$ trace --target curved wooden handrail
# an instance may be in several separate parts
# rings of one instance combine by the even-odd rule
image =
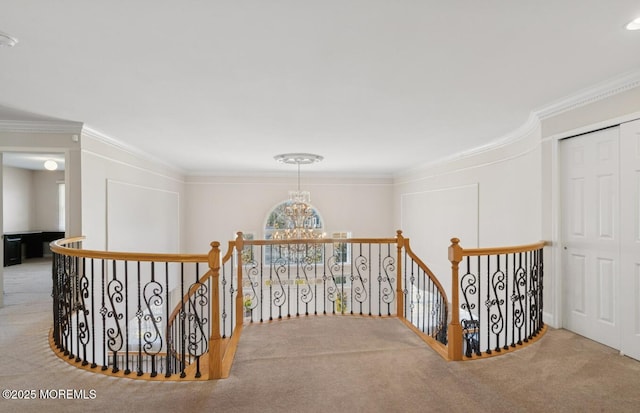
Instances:
[[[167,332],[172,327],[173,322],[180,312],[182,305],[186,304],[191,296],[196,291],[201,287],[194,283],[186,293],[183,297],[181,302],[176,305],[176,306],[170,315],[168,319]],[[209,269],[199,280],[198,278],[197,284],[203,284],[211,276],[213,272]]]
[[[51,242],[50,245],[52,251],[59,254],[76,257],[130,261],[141,261],[150,262],[154,261],[167,262],[190,262],[188,263],[202,262],[206,263],[208,259],[208,254],[188,254],[166,253],[152,253],[130,252],[116,252],[92,250],[66,247],[66,245],[76,242],[84,241],[85,236],[61,239]]]
[[[429,277],[445,300],[445,302],[448,302],[448,298],[446,293],[443,287],[437,278],[425,263],[414,253],[410,247],[409,243],[409,239],[404,239],[404,246],[408,255],[412,258]]]
[[[472,256],[493,255],[497,255],[515,253],[531,251],[539,249],[543,247],[548,244],[546,241],[540,241],[536,243],[515,246],[501,247],[473,248],[466,249],[464,248],[461,249],[462,256]],[[459,239],[453,237],[452,242],[454,244],[459,244]],[[453,241],[457,239],[457,242]]]

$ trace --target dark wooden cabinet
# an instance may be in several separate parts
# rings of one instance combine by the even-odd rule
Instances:
[[[20,236],[12,235],[4,235],[4,266],[8,266],[22,263],[21,262],[21,240]]]
[[[4,266],[19,264],[22,262],[22,246],[25,245],[25,258],[36,258],[44,256],[45,244],[58,239],[64,238],[64,232],[54,231],[24,231],[26,232],[4,234]]]

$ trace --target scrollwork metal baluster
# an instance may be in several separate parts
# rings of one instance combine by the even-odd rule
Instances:
[[[299,287],[298,291],[300,299],[305,306],[305,315],[309,316],[309,305],[314,298],[314,293],[311,287],[311,282],[310,284],[308,273],[314,270],[315,266],[315,261],[313,257],[307,256],[301,266],[302,273],[303,275],[303,279],[300,279],[297,275],[296,283]]]
[[[479,338],[480,336],[480,325],[479,320],[474,319],[473,311],[477,308],[472,299],[478,292],[478,276],[470,271],[470,257],[467,257],[467,271],[460,279],[460,283],[463,300],[461,309],[469,313],[470,319],[461,318],[460,323],[461,323],[466,344],[465,355],[470,358],[474,353],[479,356],[481,355]]]
[[[259,276],[259,264],[254,258],[244,263],[244,273],[247,279],[243,281],[242,291],[243,297],[243,311],[245,312],[244,317],[248,314],[251,322],[253,322],[253,312],[259,304],[258,295],[259,297],[258,291],[255,289],[260,286],[256,278]],[[251,288],[247,294],[246,287]]]
[[[514,282],[513,284],[514,292],[512,296],[512,300],[514,308],[513,313],[514,323],[513,321],[514,331],[518,329],[518,340],[514,342],[513,346],[522,344],[523,334],[522,330],[524,325],[526,313],[524,299],[525,301],[525,294],[522,290],[526,288],[527,278],[526,270],[522,266],[522,254],[519,254],[518,265],[517,269],[514,272]]]
[[[287,259],[280,257],[273,262],[273,272],[272,272],[275,276],[275,284],[276,290],[273,289],[274,285],[273,279],[270,287],[272,291],[271,300],[273,305],[277,307],[279,312],[278,319],[282,319],[282,308],[287,302],[287,290],[285,290],[280,274],[287,274],[289,267],[289,263]]]
[[[85,366],[88,364],[87,355],[87,346],[91,337],[89,330],[89,323],[88,319],[89,311],[86,306],[86,301],[89,297],[89,281],[86,275],[85,259],[83,257],[82,262],[82,275],[79,279],[79,299],[78,312],[77,316],[79,320],[81,316],[83,320],[78,322],[78,330],[77,335],[83,348],[83,354],[82,365]]]
[[[382,259],[382,266],[384,275],[382,276],[380,281],[381,285],[381,298],[383,303],[387,304],[387,315],[391,315],[391,305],[395,299],[395,290],[394,288],[395,280],[394,276],[396,268],[396,259],[391,255],[390,246],[388,246],[387,256]]]
[[[188,323],[188,330],[186,331],[188,351],[191,357],[195,358],[199,366],[200,357],[208,351],[208,335],[205,328],[210,322],[207,316],[209,304],[209,291],[206,285],[197,281],[188,288],[192,293],[189,298],[189,310],[186,316]],[[199,378],[201,374],[199,368],[195,376]]]
[[[152,366],[151,377],[157,376],[156,362],[156,358],[163,346],[163,338],[161,332],[160,325],[162,321],[162,316],[155,314],[154,309],[160,308],[164,305],[163,296],[164,289],[162,285],[155,280],[155,267],[153,262],[151,262],[151,280],[144,286],[143,293],[143,297],[146,307],[146,312],[142,319],[147,322],[147,327],[150,323],[153,329],[144,331],[143,338],[144,342],[143,349],[145,353],[151,356],[151,362]]]
[[[124,318],[123,313],[118,311],[117,305],[123,302],[124,298],[123,292],[124,288],[122,282],[117,279],[116,266],[116,260],[112,261],[113,278],[107,285],[107,294],[111,310],[108,311],[106,317],[108,319],[112,318],[115,323],[115,327],[110,327],[106,330],[107,336],[107,346],[110,351],[114,353],[114,365],[112,371],[113,373],[117,373],[119,369],[117,362],[117,353],[122,349],[123,343],[122,329],[119,322]]]
[[[497,270],[491,275],[491,286],[494,297],[491,301],[491,307],[496,306],[497,313],[492,313],[490,317],[491,326],[490,327],[491,332],[495,335],[496,343],[495,351],[499,352],[501,351],[500,344],[500,335],[503,331],[505,327],[504,322],[504,317],[502,309],[502,305],[504,305],[505,301],[504,299],[500,297],[500,291],[505,290],[505,279],[506,277],[504,273],[500,268],[500,260],[498,255]]]
[[[359,314],[363,316],[363,304],[368,298],[368,294],[366,288],[366,284],[367,280],[366,276],[363,276],[363,272],[366,272],[369,268],[369,262],[368,258],[362,255],[362,246],[360,243],[360,254],[353,260],[354,264],[353,266],[356,272],[355,276],[352,275],[352,296],[359,304],[360,310]],[[351,311],[353,314],[353,305]]]
[[[333,314],[337,313],[336,312],[337,303],[338,299],[342,299],[342,292],[340,291],[336,281],[336,275],[340,273],[341,265],[339,257],[334,253],[328,258],[327,262],[327,266],[329,270],[329,276],[325,278],[328,283],[326,289],[328,301],[332,303],[333,310]]]
[[[106,342],[107,336],[106,330],[107,330],[106,324],[106,320],[108,312],[106,305],[106,296],[107,292],[106,283],[106,274],[105,267],[107,264],[105,260],[101,260],[101,303],[100,314],[102,318],[102,342],[101,349],[103,353],[103,363],[101,369],[103,371],[108,369],[107,350],[107,346]]]

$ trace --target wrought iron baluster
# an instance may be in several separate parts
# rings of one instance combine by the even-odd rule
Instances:
[[[515,278],[514,283],[515,289],[514,300],[514,304],[517,303],[517,306],[514,311],[514,320],[515,326],[518,330],[518,340],[513,342],[516,344],[521,345],[523,341],[523,330],[525,322],[526,312],[525,308],[526,306],[526,296],[524,291],[521,291],[526,288],[527,280],[527,274],[526,267],[523,267],[523,253],[518,253],[518,266],[515,272]]]
[[[383,278],[385,285],[382,291],[382,300],[387,306],[387,315],[391,316],[391,305],[395,300],[395,290],[394,285],[396,281],[395,279],[396,265],[396,259],[393,257],[391,249],[391,244],[387,244],[387,249],[386,256],[383,260],[383,269],[385,274]],[[379,251],[382,251],[382,244],[378,244],[381,246]]]
[[[124,264],[125,290],[125,359],[126,361],[124,374],[128,375],[131,373],[129,361],[130,361],[129,352],[129,344],[130,340],[129,333],[130,328],[129,323],[129,289],[128,266],[128,261],[124,261],[123,264]]]
[[[185,371],[187,363],[186,356],[187,351],[186,346],[186,321],[185,300],[181,298],[180,309],[178,316],[179,323],[175,323],[177,332],[175,334],[173,340],[179,340],[178,346],[178,352],[175,357],[179,357],[179,361],[178,365],[180,370],[180,377],[182,378],[186,377],[186,371]],[[181,291],[180,296],[185,298],[185,292],[184,290],[185,284],[184,263],[181,264],[180,287]],[[199,263],[195,263],[195,280],[197,281],[199,277],[199,273],[198,269]]]
[[[491,335],[490,337],[491,331],[490,325],[491,319],[491,300],[490,293],[491,289],[490,282],[491,275],[490,270],[490,256],[487,256],[487,264],[486,277],[487,288],[486,299],[485,303],[486,309],[487,325],[486,338],[487,342],[486,353],[491,355],[492,351],[490,347],[491,343]]]
[[[107,328],[107,343],[108,349],[114,353],[116,360],[118,352],[122,349],[123,343],[123,338],[122,329],[120,322],[124,316],[121,312],[118,311],[118,304],[122,303],[124,299],[123,290],[126,295],[122,282],[118,279],[117,275],[116,260],[112,260],[113,279],[107,284],[107,290],[108,298],[111,309],[107,314],[107,319],[112,318],[115,324],[115,328],[113,327]],[[112,372],[116,374],[119,370],[119,366],[115,360]]]
[[[507,343],[508,339],[508,330],[509,326],[508,319],[509,321],[508,312],[508,291],[509,275],[508,271],[509,255],[505,253],[504,275],[505,273],[504,288],[503,287],[504,295],[503,303],[504,307],[504,321],[503,323],[504,327],[503,340],[504,338],[503,349],[507,351],[509,347]]]
[[[165,261],[165,322],[165,326],[168,325],[170,313],[169,315],[169,306],[170,302],[169,297],[169,263]],[[170,363],[170,357],[165,356],[166,368],[165,377],[170,377],[172,372],[170,368],[169,361]],[[169,348],[168,341],[167,340],[166,349],[167,355]],[[167,331],[166,328],[163,328],[162,331]]]
[[[108,370],[107,351],[107,342],[106,344],[107,334],[106,319],[108,311],[106,307],[106,303],[105,298],[107,292],[106,289],[106,274],[105,267],[107,264],[105,260],[101,260],[101,304],[100,313],[102,317],[102,341],[101,348],[103,356],[102,365],[101,370]]]
[[[382,282],[383,260],[381,247],[382,246],[378,245],[378,274],[377,278],[378,284],[378,310],[379,316],[382,316]]]
[[[372,281],[373,276],[372,271],[372,266],[374,265],[370,265],[368,269],[368,287],[369,285],[368,302],[369,308],[368,315],[371,316],[372,314]],[[368,251],[369,261],[373,263],[372,254],[372,244],[369,244],[368,249]]]
[[[328,293],[328,289],[330,288],[327,284],[328,278],[329,280],[329,275],[327,275],[327,267],[331,272],[330,261],[330,256],[326,254],[326,247],[325,249],[325,254],[323,260],[324,260],[322,280],[323,288],[323,314],[327,315],[327,303],[330,299]]]
[[[259,309],[260,320],[261,324],[264,320],[264,293],[265,295],[264,286],[265,286],[264,281],[265,274],[264,273],[264,246],[259,246],[260,252],[260,259],[259,263],[260,275],[260,294],[259,305],[260,311]]]
[[[368,300],[368,294],[366,287],[367,278],[365,274],[370,270],[370,256],[368,257],[364,256],[362,252],[362,243],[359,243],[359,253],[357,257],[351,259],[354,264],[354,268],[356,271],[356,275],[352,283],[352,296],[359,304],[360,309],[359,314],[363,316],[363,306],[365,301]],[[353,314],[353,304],[351,313]],[[353,248],[352,253],[353,255]]]
[[[403,284],[403,288],[402,293],[404,298],[403,303],[403,310],[402,308],[404,318],[411,321],[409,314],[409,302],[408,304],[409,299],[408,276],[408,255],[405,249],[403,257],[404,257],[403,262],[403,271],[401,275]]]
[[[474,352],[477,356],[481,354],[479,341],[480,334],[480,321],[474,319],[473,311],[477,308],[479,313],[480,308],[479,304],[480,296],[480,281],[475,273],[471,269],[471,258],[467,255],[466,262],[466,273],[460,278],[460,282],[463,301],[461,308],[469,314],[470,319],[461,319],[460,321],[463,327],[463,332],[466,344],[465,356],[470,357]],[[480,274],[480,260],[478,260],[476,273]],[[474,296],[477,296],[478,304],[472,301]]]
[[[142,320],[143,316],[142,303],[142,292],[141,269],[141,265],[140,261],[137,261],[137,308],[136,317],[138,321],[138,332],[137,336],[138,346],[138,357],[137,359],[138,363],[137,376],[141,376],[143,373],[143,369],[142,365],[143,361],[142,348]]]
[[[87,346],[92,337],[89,333],[89,322],[88,318],[89,310],[87,309],[86,302],[89,298],[89,282],[86,273],[86,262],[85,258],[81,259],[82,264],[81,267],[82,275],[79,279],[79,297],[80,299],[78,313],[78,318],[82,317],[82,322],[79,323],[78,328],[78,336],[82,345],[82,354],[83,352],[82,365],[84,366],[88,365]]]
[[[525,289],[525,309],[526,313],[530,318],[531,312],[531,301],[530,303],[531,295],[531,279],[532,275],[531,268],[531,254],[525,254],[525,261],[526,275],[527,279]],[[530,319],[525,322],[525,337],[524,342],[528,342],[531,337],[531,330]]]
[[[494,334],[496,343],[495,349],[496,353],[501,351],[500,341],[501,335],[504,330],[504,323],[505,321],[502,309],[502,305],[504,304],[505,300],[500,297],[500,291],[505,290],[505,279],[506,277],[500,266],[500,256],[496,255],[496,269],[491,276],[491,286],[494,297],[491,302],[492,307],[495,307],[497,311],[491,315],[491,330]]]

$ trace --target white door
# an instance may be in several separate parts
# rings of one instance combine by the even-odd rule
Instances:
[[[560,141],[563,254],[563,325],[569,330],[619,350],[621,322],[618,308],[620,263],[619,205],[619,128],[615,127]]]
[[[621,289],[620,309],[621,313],[621,352],[640,361],[640,120],[620,125],[621,181],[621,234],[622,246],[621,250],[622,264],[620,277]]]

